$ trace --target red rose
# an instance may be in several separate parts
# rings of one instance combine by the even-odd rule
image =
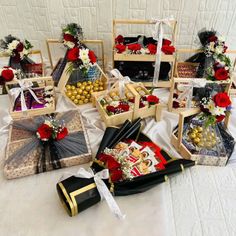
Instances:
[[[18,43],[18,44],[16,48],[17,53],[18,52],[22,52],[24,48],[24,46],[22,42]]]
[[[149,95],[147,98],[147,101],[151,104],[155,104],[159,103],[159,98],[157,96],[153,95]]]
[[[111,180],[112,182],[116,182],[122,179],[122,170],[118,169],[111,171],[110,174]]]
[[[69,61],[74,61],[78,60],[79,56],[79,49],[80,48],[77,47],[73,48],[69,50],[68,49],[67,58]]]
[[[119,44],[124,42],[124,37],[122,35],[118,35],[115,39],[115,42]]]
[[[167,39],[163,39],[162,45],[165,45],[170,46],[172,42],[171,41]]]
[[[231,103],[231,101],[227,93],[223,92],[219,92],[221,93],[217,93],[213,98],[213,102],[214,101],[216,106],[222,107],[226,107],[230,105]]]
[[[110,112],[115,113],[115,109],[116,110],[114,106],[108,105],[106,108],[107,111]]]
[[[217,122],[220,122],[224,120],[225,116],[226,115],[219,115],[221,116],[216,116]]]
[[[14,78],[14,74],[12,70],[10,69],[4,69],[1,74],[1,77],[6,81],[10,81]]]
[[[125,112],[128,111],[129,111],[130,106],[127,104],[120,104],[120,106],[119,104],[117,108],[120,109]]]
[[[227,80],[229,78],[229,74],[227,70],[224,69],[226,68],[219,68],[221,69],[218,69],[215,71],[215,75],[213,76],[217,79],[215,80]]]
[[[158,47],[154,44],[148,44],[148,49],[150,52],[150,54],[156,54],[157,48]]]
[[[64,34],[63,38],[64,38],[65,41],[69,41],[75,43],[76,41],[75,37],[73,35],[69,34]]]
[[[128,49],[132,51],[136,51],[135,52],[141,49],[141,45],[137,43],[133,44],[128,45]]]
[[[162,49],[162,52],[168,55],[172,55],[175,51],[175,47],[174,46],[164,45],[163,44],[161,51]]]
[[[115,47],[117,51],[117,53],[121,53],[125,51],[126,50],[126,46],[122,44],[117,44]]]
[[[91,50],[90,49],[88,55],[90,60],[92,64],[96,63],[96,59],[97,61],[95,53]]]
[[[213,42],[217,41],[218,38],[214,35],[212,37],[211,35],[208,39],[208,42]]]
[[[57,133],[57,135],[56,140],[60,140],[65,138],[68,134],[68,131],[66,127],[65,127],[60,131],[62,132]]]
[[[140,108],[141,108],[145,107],[144,103],[141,101],[140,100],[139,107]]]
[[[53,129],[52,131],[52,127],[51,127],[46,124],[42,124],[37,130],[37,134],[40,139],[44,141],[47,141],[51,137]]]
[[[109,170],[112,170],[120,168],[120,165],[111,155],[106,162],[106,165]]]

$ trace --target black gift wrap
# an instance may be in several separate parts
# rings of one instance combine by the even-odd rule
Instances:
[[[159,171],[141,176],[133,178],[132,180],[125,180],[120,182],[112,183],[107,180],[104,181],[107,186],[110,190],[115,196],[122,196],[139,193],[146,191],[156,185],[166,181],[168,175],[183,171],[185,167],[186,168],[195,165],[195,161],[180,159],[176,159],[170,156],[165,150],[161,150],[160,152],[167,162],[164,170]],[[71,195],[74,191],[81,191],[86,185],[86,183],[88,187],[91,183],[94,183],[93,179],[78,178],[73,176],[62,181],[57,184],[57,188],[59,196],[63,204],[66,208],[71,216],[72,216],[89,207],[95,204],[100,201],[100,197],[96,188],[89,189],[81,194],[77,195],[74,201],[74,205],[72,204]],[[147,136],[140,132],[141,124],[141,119],[138,119],[132,123],[127,120],[121,128],[108,127],[105,132],[98,150],[96,157],[103,152],[106,147],[112,148],[119,142],[129,138],[134,140],[138,141],[152,142]],[[95,160],[91,166],[92,170],[96,173],[104,169],[104,166],[100,162]],[[71,211],[72,207],[76,208],[75,210]]]

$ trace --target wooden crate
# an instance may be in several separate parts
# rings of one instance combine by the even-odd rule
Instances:
[[[203,50],[199,49],[178,49],[177,52],[177,60],[175,64],[174,77],[171,83],[170,93],[169,97],[168,106],[168,110],[171,112],[175,112],[179,113],[189,108],[174,108],[173,107],[173,98],[176,86],[179,83],[190,83],[195,79],[202,79],[204,78],[186,77],[185,78],[184,73],[182,73],[178,70],[180,66],[184,66],[190,70],[193,69],[192,75],[194,75],[194,72],[196,72],[196,67],[198,67],[198,63],[194,63],[188,62],[178,61],[178,58],[180,54],[197,53],[203,52]],[[225,86],[225,92],[230,93],[234,93],[231,88],[232,83],[230,78],[229,80],[223,81],[213,81],[207,80],[207,83],[215,83],[220,84]],[[232,50],[230,50],[226,52],[228,53],[226,54],[232,54],[236,53],[236,51]],[[193,109],[195,108],[190,108],[191,109],[195,110]]]
[[[48,77],[43,77],[24,79],[23,81],[27,82],[31,82],[34,84],[33,87],[38,88],[43,88],[47,86],[52,86],[54,95],[53,94],[54,99],[53,103],[51,107],[37,108],[33,109],[29,109],[26,111],[13,111],[14,106],[14,102],[10,96],[9,94],[10,106],[9,112],[12,118],[15,119],[23,118],[28,117],[40,115],[53,113],[55,111],[56,107],[55,93],[53,80],[52,79],[49,75]],[[6,87],[8,92],[13,87],[17,87],[18,83],[17,81],[6,82]]]
[[[116,126],[122,124],[127,120],[133,121],[133,110],[131,107],[129,111],[118,114],[113,115],[109,116],[100,103],[100,101],[101,97],[107,94],[109,95],[110,93],[119,91],[119,84],[117,81],[109,90],[98,92],[96,92],[92,94],[93,98],[93,102],[98,110],[99,113],[106,126],[107,127],[112,126]],[[125,88],[126,93],[127,91],[131,93],[134,96],[135,100],[135,104],[139,104],[139,98],[136,96],[135,96],[126,83]]]
[[[200,111],[199,107],[191,110],[184,111],[180,113],[179,112],[179,117],[178,128],[177,128],[172,132],[171,139],[171,143],[183,158],[191,160],[196,161],[196,164],[207,165],[217,165],[222,166],[226,165],[228,158],[227,156],[218,157],[210,156],[205,155],[204,157],[200,155],[192,154],[182,142],[183,135],[183,131],[185,118],[198,114]],[[229,113],[225,118],[224,122],[226,126],[227,127],[229,120]],[[176,134],[177,131],[177,136]]]
[[[60,80],[57,87],[58,87],[59,91],[60,91],[67,101],[69,101],[72,105],[77,107],[80,104],[75,104],[68,96],[67,98],[66,91],[66,86],[68,82],[70,76],[67,72],[68,65],[68,62],[63,72]],[[108,78],[101,68],[98,64],[95,64],[95,65],[101,73],[99,78],[95,79],[102,81],[104,90],[106,90],[108,85]],[[91,98],[89,102],[92,102],[92,100]],[[92,93],[91,96],[92,98]]]
[[[117,25],[124,24],[150,25],[150,24],[154,26],[155,22],[151,20],[120,19],[114,19],[113,22],[113,40],[112,44],[113,50],[113,69],[115,61],[126,61],[147,62],[155,62],[156,55],[150,55],[130,54],[120,54],[115,52],[115,40],[117,32]],[[167,88],[171,87],[171,80],[173,77],[174,68],[175,60],[175,55],[167,55],[163,53],[161,55],[161,61],[164,62],[168,62],[173,65],[172,66],[169,78],[171,79],[168,81],[160,81],[160,79],[155,87],[160,87]],[[176,38],[177,32],[177,21],[172,19],[171,23],[172,35],[172,44],[175,45]],[[147,87],[153,87],[153,82],[141,82]]]
[[[24,125],[27,124],[31,125],[34,124],[35,119],[42,117],[32,117],[24,119],[18,120],[14,120],[10,126],[9,133],[8,143],[6,149],[5,161],[3,169],[4,175],[7,179],[10,179],[22,177],[29,175],[38,174],[43,172],[71,166],[83,164],[88,162],[92,160],[91,148],[89,142],[88,136],[83,123],[81,115],[79,111],[75,109],[76,110],[59,113],[55,113],[56,120],[62,116],[66,116],[71,118],[70,120],[66,119],[65,124],[68,130],[68,135],[76,133],[81,133],[85,143],[87,151],[83,153],[79,153],[80,148],[78,146],[78,154],[75,153],[71,156],[68,156],[52,161],[50,156],[45,155],[45,170],[38,171],[37,168],[42,150],[39,145],[33,150],[31,149],[23,158],[23,160],[19,159],[19,163],[15,164],[13,159],[12,163],[8,163],[8,159],[14,154],[34,140],[36,136],[34,133],[28,130],[20,128],[22,126],[15,126],[14,123],[16,122]]]
[[[137,98],[134,109],[133,120],[137,119],[138,118],[144,118],[148,117],[153,116],[155,117],[156,121],[160,121],[162,109],[164,106],[163,104],[159,104],[151,105],[150,107],[146,106],[141,108],[139,106],[139,102],[141,97],[139,93],[136,90],[137,87],[142,87],[143,91],[147,92],[146,93],[146,94],[150,94],[150,93],[143,84],[143,83],[139,82],[141,83],[129,84],[127,85],[129,89]]]

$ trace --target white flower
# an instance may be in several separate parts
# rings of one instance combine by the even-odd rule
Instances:
[[[211,51],[215,51],[214,50],[215,43],[214,42],[210,42],[209,46],[209,50]]]
[[[45,124],[49,126],[49,127],[53,127],[52,123],[48,120],[45,120],[44,123]],[[45,103],[45,105],[46,105],[46,104]]]
[[[222,54],[224,50],[225,49],[221,46],[217,46],[215,49],[215,53],[218,54]]]
[[[13,40],[12,42],[7,45],[8,49],[12,51],[15,49],[16,49],[17,46],[20,42],[17,40]]]
[[[215,108],[211,110],[211,114],[216,116],[225,115],[225,113],[226,109],[222,107],[216,106],[215,107]]]
[[[149,49],[145,48],[147,49],[143,48],[140,48],[142,49],[140,50],[141,54],[149,54],[150,53]]]
[[[68,48],[72,48],[76,45],[74,43],[70,41],[66,41],[64,40],[63,42],[65,46],[67,46]]]
[[[119,106],[120,102],[121,101],[112,101],[110,104],[110,105],[115,107]]]
[[[80,49],[79,54],[79,55],[81,59],[87,57],[88,57],[89,49]]]
[[[215,108],[215,104],[213,100],[210,100],[205,106],[204,104],[204,108],[207,108],[210,112],[211,114],[212,112]]]
[[[222,36],[218,36],[218,41],[223,42],[225,42],[225,37]]]

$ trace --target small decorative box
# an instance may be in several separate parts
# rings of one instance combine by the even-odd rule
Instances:
[[[86,131],[85,130],[79,110],[73,110],[68,112],[57,113],[45,116],[37,116],[26,119],[14,120],[10,126],[9,139],[6,151],[6,155],[4,167],[4,175],[9,179],[16,178],[39,173],[65,167],[86,163],[91,160],[91,151]]]

